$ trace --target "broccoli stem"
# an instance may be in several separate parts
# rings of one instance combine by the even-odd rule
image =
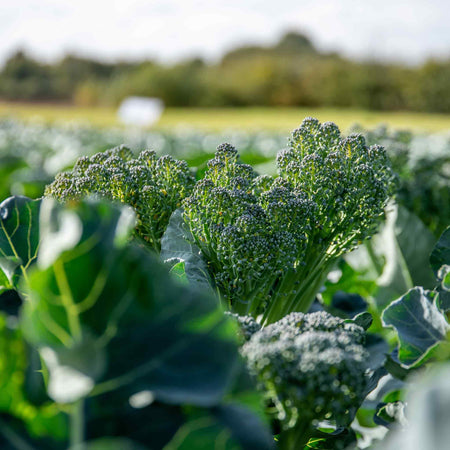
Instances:
[[[84,401],[81,399],[76,402],[71,406],[70,421],[70,438],[71,446],[76,447],[81,449],[83,445],[84,439]]]
[[[256,295],[249,304],[246,314],[249,314],[253,316],[257,315],[260,311],[260,307],[262,302],[269,299],[269,295],[273,288],[276,282],[279,280],[280,276],[278,273],[274,276],[267,275],[270,281],[264,284],[265,288],[259,291],[257,297]]]
[[[335,263],[335,258],[332,258],[324,263],[313,275],[302,282],[301,287],[296,295],[292,299],[291,304],[288,306],[287,313],[295,311],[304,312],[308,312],[317,294],[324,283],[329,272]]]
[[[247,281],[246,292],[244,301],[234,301],[232,305],[230,304],[234,312],[240,315],[250,315],[254,316],[258,315],[260,306],[263,301],[268,299],[269,294],[279,276],[280,275],[272,276],[268,273],[266,276],[270,281],[263,283]],[[258,284],[262,284],[263,288],[258,288]]]
[[[284,305],[289,301],[289,297],[296,286],[296,283],[298,275],[297,269],[291,269],[281,277],[280,285],[275,287],[275,291],[273,294],[269,304],[263,316],[262,324],[266,324],[274,322],[284,315],[283,313]]]
[[[303,269],[292,269],[283,276],[281,284],[278,286],[264,315],[262,320],[262,324],[267,324],[275,322],[291,312],[307,312],[311,306],[317,293],[325,280],[328,273],[335,261],[335,258],[330,257],[326,250],[309,258]]]

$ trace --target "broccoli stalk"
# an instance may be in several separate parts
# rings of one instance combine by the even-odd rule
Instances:
[[[176,160],[169,156],[157,157],[154,151],[142,151],[136,158],[128,148],[122,146],[96,154],[91,157],[82,157],[78,159],[72,171],[58,174],[53,182],[46,187],[45,194],[63,202],[81,198],[88,195],[95,195],[130,205],[135,210],[137,217],[136,236],[143,240],[146,245],[158,252],[160,251],[160,240],[168,224],[172,212],[181,205],[181,201],[189,194],[194,183],[194,179],[190,173],[186,162]]]
[[[249,370],[256,380],[258,386],[265,395],[268,407],[267,412],[276,420],[280,422],[279,449],[302,449],[314,434],[319,422],[326,420],[333,423],[338,427],[347,427],[351,422],[365,395],[367,389],[368,375],[366,368],[368,355],[363,346],[365,335],[364,329],[358,325],[332,316],[324,311],[310,314],[292,313],[277,322],[258,330],[249,318],[240,318],[239,323],[243,329],[245,340],[241,349]]]
[[[280,152],[277,157],[279,177],[260,176],[248,165],[240,164],[236,149],[228,144],[219,145],[215,158],[209,161],[205,178],[197,183],[192,193],[184,202],[184,219],[208,264],[209,269],[220,292],[234,312],[243,315],[261,316],[261,324],[271,323],[294,311],[308,311],[327,274],[340,256],[374,233],[387,201],[395,187],[395,178],[384,149],[378,146],[367,147],[362,136],[356,134],[343,139],[337,126],[332,123],[320,124],[316,119],[306,118],[299,129],[293,132],[287,149]]]

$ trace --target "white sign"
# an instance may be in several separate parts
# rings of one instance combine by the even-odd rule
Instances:
[[[164,109],[164,105],[163,101],[157,98],[143,97],[127,97],[121,104],[118,110],[118,116],[121,122],[128,125],[145,126],[150,126],[158,121]]]

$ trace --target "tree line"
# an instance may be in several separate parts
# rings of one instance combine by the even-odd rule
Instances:
[[[123,98],[132,95],[159,97],[169,106],[199,106],[203,107],[240,106],[274,106],[349,107],[376,110],[405,110],[449,113],[450,109],[450,58],[443,60],[430,60],[419,66],[410,66],[392,63],[354,61],[335,53],[319,52],[305,35],[291,32],[284,35],[279,42],[270,47],[254,46],[239,47],[225,54],[219,62],[210,65],[200,58],[183,61],[172,65],[165,65],[153,60],[130,62],[107,63],[72,55],[68,55],[53,64],[45,64],[34,59],[22,51],[18,51],[6,61],[0,73],[0,99],[6,100],[71,102],[77,105],[118,105]]]

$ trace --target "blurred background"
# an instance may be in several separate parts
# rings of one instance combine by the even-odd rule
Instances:
[[[70,1],[62,0],[18,0],[0,4],[0,117],[40,118],[46,121],[81,120],[103,126],[119,125],[117,109],[123,100],[133,96],[158,98],[166,106],[156,126],[171,127],[182,124],[198,128],[218,130],[229,127],[290,130],[308,115],[335,121],[344,129],[356,122],[369,127],[380,122],[394,126],[434,131],[450,129],[450,33],[445,0],[371,1],[335,0],[281,0],[274,2],[251,0],[160,0]]]
[[[450,221],[450,37],[445,0],[379,0],[362,2],[358,0],[280,0],[271,3],[258,0],[78,0],[18,0],[0,3],[0,196],[21,195],[38,198],[58,172],[70,169],[78,157],[124,144],[136,152],[146,147],[187,161],[200,178],[217,145],[226,141],[237,147],[244,162],[254,165],[260,173],[275,173],[275,153],[286,146],[288,135],[307,115],[336,122],[344,133],[362,132],[370,144],[384,144],[401,179],[398,200],[418,216],[437,236]]]
[[[244,162],[253,164],[260,173],[275,173],[275,153],[286,145],[289,133],[307,116],[337,123],[343,132],[362,132],[370,144],[384,144],[402,181],[399,199],[437,234],[450,222],[450,36],[445,0],[321,0],[282,0],[267,2],[260,0],[41,0],[0,1],[0,196],[21,195],[38,198],[57,173],[71,168],[77,158],[123,144],[136,151],[147,148],[185,160],[201,176],[218,143],[229,142],[237,147]]]

